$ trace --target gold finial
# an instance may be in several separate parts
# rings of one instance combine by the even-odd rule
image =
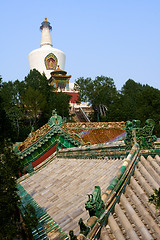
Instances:
[[[44,22],[47,22],[47,19],[46,16]]]

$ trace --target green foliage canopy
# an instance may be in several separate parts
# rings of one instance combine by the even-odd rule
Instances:
[[[149,200],[149,202],[154,204],[157,211],[158,211],[158,215],[160,216],[160,188],[158,189],[154,189],[154,193],[151,195],[150,196],[148,202]]]
[[[53,109],[56,109],[58,114],[64,117],[69,118],[69,102],[70,96],[64,93],[60,93],[54,92],[54,88],[48,84],[48,80],[44,74],[40,74],[35,68],[25,77],[24,81],[20,81],[16,80],[15,82],[10,81],[7,83],[2,81],[2,77],[0,80],[0,106],[2,106],[0,120],[3,124],[7,126],[8,131],[13,132],[12,137],[12,141],[23,141],[27,137],[30,132],[33,126],[35,130],[40,127],[46,123],[50,117]],[[5,116],[5,121],[3,120]]]
[[[20,223],[18,209],[19,199],[18,195],[16,191],[16,181],[19,176],[18,173],[22,171],[22,167],[20,161],[16,155],[14,153],[12,147],[8,141],[5,141],[0,143],[0,153],[1,151],[0,160],[0,183],[1,181],[0,188],[0,239],[12,239],[17,235],[19,230],[18,230]]]
[[[151,118],[155,121],[156,125],[155,130],[156,135],[160,135],[159,119],[160,113],[160,90],[154,88],[150,86],[137,83],[131,79],[127,80],[120,91],[116,90],[113,79],[102,76],[100,77],[96,77],[94,81],[90,78],[85,78],[81,77],[76,80],[76,88],[80,90],[81,101],[86,101],[92,106],[96,113],[100,115],[100,110],[101,106],[106,106],[106,115],[100,117],[100,121],[125,121],[129,120],[138,119],[144,124],[146,119]],[[93,119],[95,122],[96,118]]]
[[[93,108],[95,112],[99,115],[100,115],[100,109],[104,106],[106,110],[113,102],[117,94],[117,92],[113,79],[103,76],[98,76],[93,80],[90,78],[78,78],[76,81],[76,85],[79,86],[80,90],[81,101],[88,102]]]

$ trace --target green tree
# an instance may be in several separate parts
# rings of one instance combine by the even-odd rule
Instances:
[[[23,167],[20,160],[14,152],[12,143],[10,140],[15,141],[14,137],[13,126],[10,119],[6,113],[5,108],[8,105],[4,103],[4,100],[1,95],[1,91],[3,87],[2,79],[0,76],[0,136],[0,193],[0,239],[27,239],[27,236],[31,235],[31,227],[35,227],[37,222],[33,207],[27,208],[27,220],[25,219],[22,221],[21,215],[19,209],[20,199],[17,193],[17,180],[19,175],[22,171]],[[12,107],[17,107],[15,106],[10,103]],[[25,228],[23,227],[25,223]]]
[[[23,220],[26,226],[27,230],[27,234],[32,240],[33,234],[32,236],[32,231],[34,228],[35,230],[38,224],[38,218],[37,218],[35,209],[29,202],[25,207],[25,212],[23,218]]]
[[[46,101],[45,97],[41,94],[39,90],[35,90],[30,86],[29,86],[25,93],[23,97],[23,102],[26,110],[26,114],[27,114],[31,124],[31,126],[34,126],[38,117],[43,111],[46,105]]]
[[[104,114],[108,108],[114,101],[117,94],[117,92],[113,79],[103,76],[98,76],[93,80],[90,78],[78,78],[76,81],[76,85],[79,86],[80,90],[81,101],[84,101],[89,103],[93,108],[97,116],[97,120],[99,120],[99,116],[102,115],[102,111]]]
[[[20,127],[22,118],[24,118],[24,114],[23,107],[21,101],[21,92],[23,92],[23,83],[22,83],[17,80],[14,82],[9,81],[8,83],[5,82],[1,83],[0,92],[1,104],[2,106],[1,107],[5,113],[5,114],[8,120],[9,119],[11,127],[10,128],[10,132],[12,127],[12,132],[14,132],[12,139],[13,141],[17,141],[19,137],[20,131]],[[13,138],[14,135],[14,140]]]
[[[54,92],[51,94],[50,103],[50,110],[51,112],[54,108],[55,109],[57,110],[57,114],[63,117],[65,117],[69,118],[69,111],[70,107],[69,105],[69,101],[71,97],[71,96],[66,94],[62,92]]]
[[[45,75],[39,73],[38,71],[34,69],[26,76],[24,81],[7,82],[2,82],[2,78],[0,78],[0,104],[2,107],[1,109],[3,113],[1,114],[0,121],[3,121],[3,124],[7,125],[9,122],[8,128],[15,134],[12,134],[12,141],[23,141],[27,137],[31,130],[31,126],[34,126],[34,130],[40,127],[47,122],[51,115],[53,109],[56,109],[58,114],[63,116],[69,118],[69,101],[70,97],[63,93],[58,93],[54,92],[54,88],[48,84],[48,81]],[[2,116],[6,116],[6,120],[4,122],[4,118]]]
[[[27,240],[29,236],[32,240],[32,229],[36,228],[38,224],[38,219],[37,219],[34,207],[28,203],[25,209],[25,214],[22,218],[19,208],[21,204],[21,201],[17,193],[17,180],[19,176],[23,169],[23,165],[22,165],[20,160],[17,156],[13,151],[13,147],[11,142],[5,140],[0,142],[0,153],[1,151],[0,160],[0,183],[1,181],[0,188],[0,239],[25,239]]]
[[[30,71],[30,72],[25,78],[24,82],[25,86],[25,90],[26,90],[30,87],[35,90],[37,90],[42,94],[44,98],[48,101],[49,97],[50,97],[50,93],[53,89],[53,87],[48,84],[48,81],[45,75],[40,73],[38,70],[34,69]]]
[[[1,132],[0,137],[0,143],[4,141],[4,139],[8,139],[9,137],[13,142],[14,138],[14,132],[13,127],[9,118],[6,113],[4,106],[5,106],[4,99],[2,97],[2,93],[1,95],[3,85],[2,82],[2,78],[0,75],[0,134]]]
[[[160,115],[160,90],[159,90],[147,85],[143,85],[139,83],[137,83],[133,80],[129,79],[124,85],[119,93],[117,94],[115,99],[113,103],[108,108],[106,120],[109,121],[125,121],[129,120],[138,119],[143,123],[141,124],[145,124],[146,119],[150,118],[154,120],[156,124],[155,129],[155,133],[157,136],[160,135],[159,117]]]
[[[47,122],[49,117],[50,117],[50,96],[53,89],[53,87],[49,86],[48,81],[45,75],[40,73],[40,72],[35,69],[34,69],[29,72],[29,74],[25,77],[24,81],[25,87],[24,86],[25,92],[30,88],[40,93],[41,97],[43,97],[43,104],[45,101],[45,105],[42,109],[41,107],[41,115],[39,115],[38,119],[36,119],[37,124],[36,124],[35,128],[39,128],[40,127],[45,123]],[[43,120],[44,121],[38,121],[41,117]],[[23,96],[26,94],[24,93],[22,96]]]
[[[54,87],[49,85],[46,76],[42,74],[42,76],[37,70],[33,69],[35,70],[31,70],[29,74],[25,77],[25,86],[26,92],[29,87],[31,87],[34,91],[38,91],[42,99],[43,96],[43,101],[44,107],[40,107],[41,113],[36,120],[37,124],[37,128],[40,127],[47,122],[51,115],[53,109],[56,109],[58,114],[62,116],[63,117],[69,117],[69,102],[70,96],[67,95],[61,92],[55,92],[55,91]]]
[[[154,204],[157,211],[158,211],[158,215],[160,216],[160,187],[159,189],[155,189],[153,194],[151,196],[150,194],[149,201],[150,202]]]
[[[22,108],[21,108],[16,105],[13,106],[9,109],[8,109],[6,113],[8,117],[9,118],[12,125],[12,127],[17,137],[17,139],[19,138],[20,130],[20,126],[21,118],[24,116],[24,112]]]
[[[21,82],[20,83],[17,79],[15,82],[10,82],[12,81],[7,82],[3,82],[1,86],[1,96],[3,100],[4,104],[4,108],[6,111],[11,108],[11,107],[16,105],[17,107],[21,107],[21,96],[24,92],[25,90],[25,86],[23,81]]]
[[[12,239],[19,234],[19,226],[20,222],[19,218],[18,205],[20,200],[16,191],[16,181],[19,176],[18,173],[21,172],[22,168],[21,163],[17,156],[14,154],[12,146],[8,141],[5,141],[0,143],[0,153],[1,151],[0,160],[0,183],[1,181],[0,188],[0,239]]]
[[[139,114],[138,116],[139,109],[141,106],[141,101],[140,103],[139,98],[142,94],[143,96],[143,85],[139,84],[141,83],[136,83],[134,80],[130,79],[126,81],[121,90],[116,96],[115,100],[112,105],[109,106],[108,110],[107,121],[124,121],[136,119],[139,119]],[[145,120],[148,118],[145,118],[144,121],[145,123]]]
[[[147,85],[143,85],[143,90],[142,88],[141,94],[138,95],[137,101],[138,109],[137,113],[140,119],[145,118],[154,118],[155,121],[159,121],[160,111],[160,90],[159,90]]]
[[[134,80],[130,79],[124,84],[124,85],[121,90],[120,103],[121,101],[120,107],[121,115],[124,121],[129,120],[137,119],[137,112],[139,104],[138,99],[138,98],[142,91],[143,87],[141,84],[135,82]]]
[[[144,123],[146,118],[151,118],[155,121],[156,125],[154,130],[156,135],[160,137],[159,115],[160,117],[160,90],[157,89],[147,85],[143,85],[143,89],[141,93],[141,94],[138,95],[137,102],[138,107],[137,108],[137,119],[139,119]]]
[[[125,115],[124,106],[122,106],[122,103],[121,94],[118,92],[114,98],[114,100],[112,104],[110,104],[107,110],[107,113],[105,119],[104,117],[104,121],[114,121],[112,122],[118,121],[116,122],[121,121],[125,121],[125,118],[129,119]]]

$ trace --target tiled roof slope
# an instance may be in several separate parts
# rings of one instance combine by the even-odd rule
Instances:
[[[145,157],[141,156],[134,173],[130,180],[130,184],[126,188],[125,193],[121,195],[120,202],[115,205],[114,213],[109,215],[108,222],[108,226],[104,227],[101,233],[101,240],[111,240],[115,239],[120,240],[130,239],[139,240],[137,239],[152,240],[150,239],[159,240],[160,238],[160,220],[158,217],[158,212],[156,212],[154,205],[148,202],[149,196],[154,193],[154,189],[158,189],[160,186],[160,158],[158,155],[153,158],[151,156]]]
[[[103,129],[94,129],[84,136],[82,138],[84,142],[90,142],[92,144],[99,144],[107,142],[124,133],[125,135],[125,131],[121,129],[105,129],[101,128]]]
[[[126,122],[83,122],[79,122],[77,123],[68,123],[63,125],[62,128],[63,130],[69,134],[69,135],[78,140],[81,141],[82,145],[89,144],[87,143],[93,144],[97,144],[104,143],[113,139],[124,133],[125,135],[125,129],[124,131],[125,123]]]
[[[87,194],[92,193],[94,186],[100,185],[102,192],[102,198],[106,206],[106,212],[107,213],[108,205],[112,210],[108,219],[108,225],[101,230],[101,240],[140,239],[159,239],[159,224],[157,214],[153,205],[148,202],[148,198],[153,192],[154,188],[158,188],[160,184],[160,157],[157,155],[154,159],[150,156],[144,158],[143,154],[147,155],[149,152],[154,154],[160,150],[140,151],[137,156],[138,150],[131,151],[128,157],[123,160],[110,158],[100,159],[71,159],[55,158],[47,165],[43,166],[40,170],[21,182],[21,184],[25,189],[42,208],[50,215],[63,231],[67,233],[71,228],[77,235],[79,231],[78,220],[83,217],[85,224],[89,216],[84,207],[87,200]],[[116,182],[119,179],[123,186],[121,176],[123,176],[125,185],[126,179],[124,173],[129,171],[129,168],[134,169],[133,166],[136,166],[134,176],[131,176],[130,183],[126,188],[125,193],[121,195],[120,202],[117,202],[118,198],[117,186]],[[110,194],[117,199],[114,211],[110,204],[108,204],[103,196]],[[92,231],[87,238],[83,237],[82,239],[95,239]],[[54,239],[54,235],[51,232],[50,239]],[[135,165],[131,166],[135,161]],[[117,180],[114,176],[117,175]],[[139,159],[139,153],[141,156]]]
[[[25,217],[26,212],[25,207],[26,207],[28,203],[32,205],[34,207],[36,216],[38,219],[38,226],[34,229],[32,231],[33,235],[33,239],[42,240],[51,240],[51,238],[47,238],[54,235],[57,239],[66,240],[68,240],[69,239],[67,235],[64,233],[63,232],[57,223],[48,215],[46,211],[39,206],[34,200],[25,190],[20,184],[17,185],[18,193],[21,199],[21,203],[20,208],[22,215],[24,215]]]
[[[57,153],[60,149],[76,147],[83,145],[99,144],[121,138],[122,139],[125,135],[124,126],[124,122],[102,122],[96,123],[98,122],[76,123],[64,123],[62,117],[57,115],[55,111],[53,111],[52,116],[46,124],[39,129],[30,133],[26,140],[18,145],[15,145],[14,149],[21,159],[24,167],[25,172],[32,172],[34,167],[40,164],[57,151]]]
[[[81,217],[86,221],[89,216],[87,212],[84,207],[87,200],[87,194],[92,192],[95,185],[99,185],[103,191],[109,183],[115,173],[122,164],[123,160],[121,159],[55,159],[39,171],[30,176],[20,183],[24,188],[43,209],[57,222],[63,231],[67,233],[72,229],[78,234],[79,230],[78,222]]]
[[[124,132],[125,123],[123,122],[100,122],[102,123],[94,122],[88,122],[86,123],[67,123],[62,125],[54,125],[50,126],[49,123],[46,124],[37,130],[32,132],[25,140],[25,141],[19,144],[18,147],[19,152],[23,152],[25,149],[29,149],[29,147],[33,145],[38,144],[41,139],[42,141],[44,137],[46,137],[52,132],[52,136],[57,130],[59,134],[65,133],[68,134],[74,139],[78,141],[83,145],[88,142],[91,142],[92,144],[103,143],[119,135]],[[51,130],[56,127],[55,131],[52,131]],[[40,143],[41,146],[44,143]],[[106,130],[106,129],[111,129],[107,131]],[[97,135],[97,137],[94,136]],[[102,137],[103,134],[103,139]]]
[[[159,189],[160,183],[160,154],[159,143],[152,144],[150,149],[143,148],[143,143],[141,146],[137,144],[138,136],[134,134],[138,129],[132,129],[134,140],[132,148],[126,151],[127,154],[124,159],[114,159],[113,156],[122,156],[120,152],[125,151],[118,141],[114,147],[107,143],[105,147],[105,157],[99,148],[103,148],[103,144],[91,146],[86,146],[75,148],[66,149],[59,151],[59,158],[55,158],[47,165],[42,165],[40,169],[29,177],[23,180],[21,184],[41,207],[45,209],[47,213],[51,216],[67,234],[70,229],[74,230],[75,235],[79,232],[78,222],[81,217],[86,225],[87,233],[81,226],[81,232],[77,239],[98,239],[101,230],[101,240],[109,240],[140,239],[149,240],[153,239],[158,240],[160,235],[159,220],[154,206],[148,202],[148,198],[153,192],[155,188]],[[86,194],[92,193],[95,185],[99,185],[102,191],[101,200],[98,194],[98,200],[94,201],[95,193],[87,200]],[[86,201],[90,201],[91,210],[89,218],[84,206]],[[99,210],[101,215],[95,213],[93,208],[98,208],[102,200],[105,208]],[[78,132],[84,136],[89,129],[84,128],[84,132]],[[80,153],[81,149],[84,153],[81,159],[76,153]],[[67,155],[63,156],[66,151],[70,153],[71,158],[67,158]],[[151,139],[152,135],[150,134],[146,141]],[[86,155],[83,147],[88,150]],[[111,152],[112,150],[114,154],[107,154]],[[50,239],[54,239],[53,235]],[[110,151],[107,150],[110,146]],[[94,204],[92,209],[92,202]]]

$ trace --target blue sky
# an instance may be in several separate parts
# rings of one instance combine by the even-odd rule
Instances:
[[[46,0],[29,0],[25,1],[21,0],[6,0],[0,2],[0,13],[1,28],[0,41],[0,74],[4,81],[14,81],[17,79],[21,81],[29,72],[28,54],[33,50],[40,47],[41,33],[39,29],[42,22],[46,16],[53,27],[51,34],[53,43],[53,47],[60,49],[66,54],[66,65],[65,70],[72,75],[71,82],[80,77],[90,77],[93,79],[97,76],[102,75],[113,78],[117,89],[121,89],[124,83],[130,78],[142,84],[147,84],[156,88],[160,89],[160,0],[154,0],[83,0],[79,1],[75,0]]]

